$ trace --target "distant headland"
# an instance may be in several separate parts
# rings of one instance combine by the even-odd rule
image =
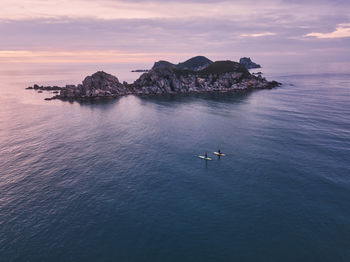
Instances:
[[[262,67],[258,64],[254,63],[251,59],[252,58],[246,57],[242,57],[244,58],[240,58],[240,62],[239,63],[243,65],[248,69],[251,69],[260,68]]]
[[[207,58],[202,56],[196,56],[182,63],[174,64],[167,61],[159,61],[155,63],[151,70],[147,71],[131,84],[125,82],[121,83],[116,76],[100,71],[86,77],[80,85],[66,85],[65,87],[51,86],[41,86],[35,85],[26,89],[55,91],[58,94],[50,98],[46,98],[46,100],[58,99],[65,100],[77,100],[95,98],[111,98],[123,96],[131,94],[136,95],[157,95],[168,94],[191,93],[214,92],[230,92],[238,90],[269,89],[282,85],[275,81],[268,81],[260,75],[254,75],[249,72],[246,65],[231,61],[219,61],[213,62]]]
[[[138,73],[143,72],[147,72],[150,70],[146,69],[137,69],[135,70],[130,71],[133,72],[137,72]]]

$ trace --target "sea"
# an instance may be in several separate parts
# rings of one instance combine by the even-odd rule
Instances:
[[[132,82],[141,74],[129,72],[140,66],[128,64],[87,65],[71,64],[13,64],[0,67],[0,261],[110,261],[127,262],[244,261],[289,262],[301,261],[350,262],[350,69],[338,70],[336,66],[325,69],[323,65],[305,68],[299,65],[280,65],[259,69],[267,79],[280,81],[283,85],[275,89],[246,92],[198,94],[140,97],[131,95],[115,99],[78,102],[45,101],[44,98],[53,96],[52,92],[40,92],[24,89],[34,84],[51,85],[78,84],[85,76],[101,70],[114,74],[122,81]],[[212,153],[220,149],[226,156],[218,157]],[[212,161],[198,158],[206,152]]]

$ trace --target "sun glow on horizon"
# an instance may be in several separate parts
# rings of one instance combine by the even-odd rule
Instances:
[[[330,0],[323,0],[316,4],[316,0],[310,1],[265,0],[261,1],[247,0],[207,0],[203,1],[193,0],[97,0],[0,0],[0,62],[9,63],[103,63],[152,62],[161,59],[179,62],[196,55],[206,55],[220,59],[235,58],[242,56],[267,57],[313,54],[316,48],[322,50],[336,48],[331,54],[341,60],[349,56],[349,48],[350,28],[348,11],[350,4],[344,0],[336,5]],[[330,52],[318,53],[317,57],[329,55]]]
[[[178,57],[179,55],[184,56],[189,56],[192,54],[181,53],[183,54],[175,53],[163,53],[159,52],[143,53],[128,53],[112,50],[108,50],[70,51],[43,51],[21,50],[0,50],[0,62],[13,63],[114,63],[143,62],[154,62],[154,57]]]

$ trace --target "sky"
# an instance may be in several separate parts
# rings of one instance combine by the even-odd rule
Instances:
[[[0,0],[0,62],[7,63],[116,63],[149,62],[163,59],[178,62],[196,55],[204,55],[214,60],[228,59],[236,60],[243,56],[248,56],[259,62],[278,61],[282,60],[305,63],[311,60],[319,62],[350,62],[350,0],[254,0],[220,1],[208,0],[134,0]]]

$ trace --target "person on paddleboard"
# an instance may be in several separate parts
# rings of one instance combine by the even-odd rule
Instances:
[[[207,158],[207,152],[205,152],[205,158]]]
[[[219,149],[218,148],[218,153],[221,154],[221,150]]]

